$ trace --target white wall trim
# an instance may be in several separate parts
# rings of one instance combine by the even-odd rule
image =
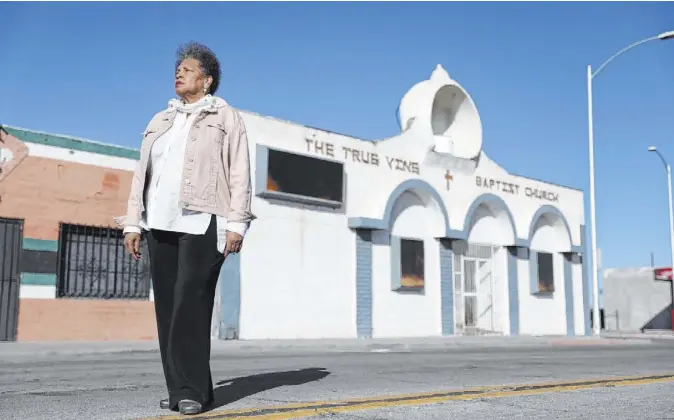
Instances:
[[[34,285],[20,285],[20,289],[19,293],[20,299],[56,299],[56,286]]]
[[[29,150],[29,156],[46,158],[76,163],[129,171],[134,171],[137,161],[133,159],[105,155],[88,152],[69,149],[27,142],[26,144]]]

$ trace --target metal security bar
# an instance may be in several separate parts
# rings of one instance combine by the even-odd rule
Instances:
[[[19,269],[23,238],[23,220],[15,219],[0,218],[0,341],[15,341],[17,337],[17,332],[19,303],[20,271]]]
[[[494,256],[500,248],[492,245],[474,244],[461,240],[452,242],[454,277],[455,326],[457,332],[466,334],[494,332],[494,305],[493,298],[494,278],[496,274],[496,269],[493,263]]]
[[[122,230],[108,227],[87,226],[61,223],[60,227],[58,259],[58,298],[115,299],[148,299],[150,290],[150,269],[147,245],[144,237],[141,243],[141,260],[135,261],[124,249],[124,236]]]

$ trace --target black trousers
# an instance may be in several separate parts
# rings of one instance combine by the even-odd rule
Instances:
[[[147,236],[150,259],[160,351],[171,409],[175,410],[180,400],[189,399],[207,405],[213,402],[213,385],[210,368],[211,337],[210,331],[216,285],[224,257],[217,249],[217,227],[214,215],[204,235],[195,235],[156,230],[151,230]]]

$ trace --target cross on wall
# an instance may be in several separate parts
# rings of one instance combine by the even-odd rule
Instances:
[[[453,177],[448,169],[444,177],[446,181],[446,188],[449,192],[450,188],[450,183],[453,179]]]

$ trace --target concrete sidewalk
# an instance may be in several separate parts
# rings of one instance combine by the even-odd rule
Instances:
[[[621,345],[647,345],[651,343],[653,336],[643,334],[639,335],[634,334],[629,336],[585,337],[549,336],[523,336],[513,337],[491,336],[464,336],[417,338],[371,339],[320,339],[276,340],[240,340],[230,341],[212,340],[212,351],[213,355],[230,353],[239,354],[275,354],[369,352],[402,352],[444,350],[474,348],[525,348]],[[0,361],[8,361],[15,358],[44,358],[60,356],[151,352],[159,351],[156,341],[134,341],[132,342],[32,342],[0,343]]]
[[[661,340],[670,339],[674,339],[674,331],[670,330],[646,330],[643,332],[635,331],[631,332],[627,331],[619,331],[603,332],[602,335],[603,337],[615,339],[615,338],[630,339],[657,339]]]

